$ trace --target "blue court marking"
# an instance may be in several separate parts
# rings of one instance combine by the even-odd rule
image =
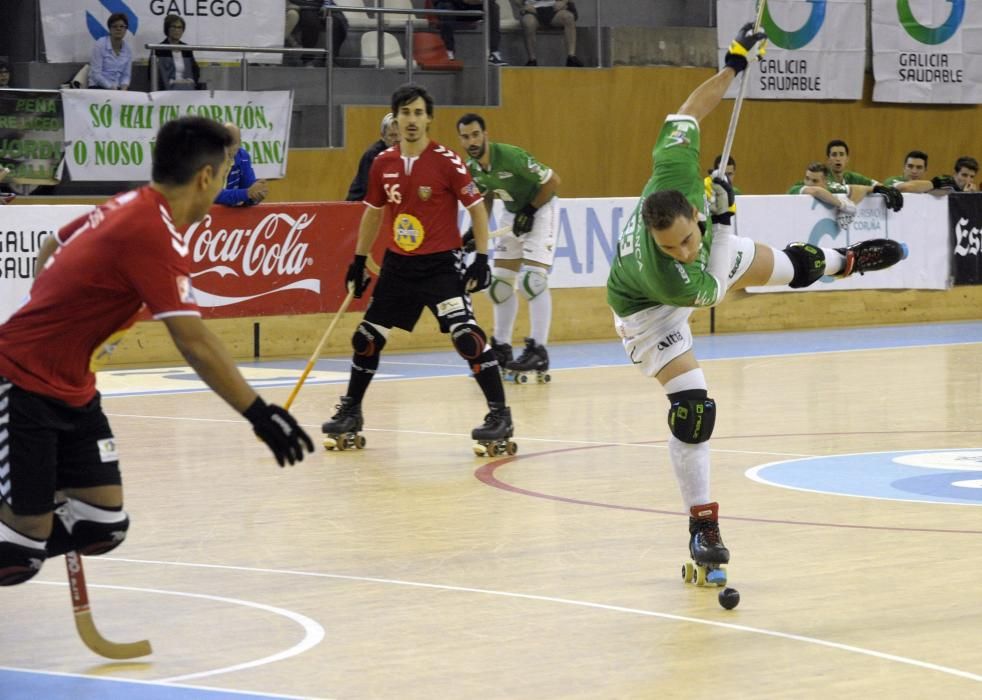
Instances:
[[[694,347],[697,358],[704,361],[865,350],[976,343],[982,343],[982,320],[969,322],[884,326],[865,328],[829,329],[721,334],[696,337]],[[446,350],[423,352],[387,352],[383,354],[375,381],[385,381],[470,375],[465,363],[450,347]],[[630,365],[620,342],[613,339],[609,341],[564,343],[549,345],[550,371],[608,366]],[[307,359],[240,361],[239,366],[245,368],[284,369],[283,378],[267,378],[253,385],[261,389],[265,387],[293,387]],[[316,364],[315,371],[338,371],[343,375],[334,380],[310,376],[305,384],[347,384],[350,365],[350,355],[321,358]],[[206,388],[186,388],[181,382],[194,378],[193,372],[172,374],[175,387],[159,390],[115,391],[105,397],[207,391]],[[521,350],[521,341],[515,341],[516,356]]]
[[[27,670],[0,668],[0,697],[4,700],[36,700],[40,699],[103,700],[107,698],[125,698],[132,700],[254,700],[261,698],[274,700],[296,696],[270,695],[191,686],[168,685],[142,681],[94,677]]]
[[[746,472],[747,477],[761,483],[796,490],[865,498],[914,502],[981,506],[982,502],[982,449],[978,448],[899,451],[823,456],[774,462],[754,467]]]

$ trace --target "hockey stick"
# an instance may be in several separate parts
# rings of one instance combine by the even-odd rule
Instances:
[[[284,405],[284,409],[289,409],[319,357],[322,350],[327,341],[332,334],[338,322],[345,312],[354,297],[354,289],[352,288],[348,293],[312,354],[300,378],[286,401]]]
[[[749,62],[744,72],[729,124],[723,150],[721,154],[719,169],[721,173],[725,173],[735,136],[737,124],[749,81],[750,72],[753,62]],[[766,5],[766,0],[759,0],[753,31],[758,32],[762,23],[763,16]]]
[[[152,654],[152,647],[148,640],[126,643],[115,643],[108,640],[99,633],[92,618],[88,600],[88,596],[81,556],[76,551],[69,551],[65,556],[70,592],[72,599],[75,623],[79,635],[85,645],[95,653],[110,659],[131,659]]]

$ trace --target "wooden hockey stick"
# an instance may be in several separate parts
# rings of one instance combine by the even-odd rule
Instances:
[[[728,127],[720,162],[719,171],[725,173],[732,147],[739,116],[749,82],[751,69],[753,62],[757,57],[748,60],[748,66],[744,71]],[[766,0],[759,0],[756,17],[753,29],[755,33],[759,31],[762,22],[766,4]]]
[[[92,618],[88,600],[88,596],[81,556],[76,552],[72,551],[65,554],[70,592],[72,599],[75,623],[79,635],[85,645],[93,652],[107,658],[120,660],[140,657],[152,654],[152,647],[148,640],[126,643],[115,643],[108,640],[99,633]]]
[[[284,408],[288,411],[298,393],[315,364],[324,346],[334,330],[338,322],[343,315],[354,298],[354,289],[352,288],[348,293],[312,354],[301,376],[285,403]],[[367,258],[370,262],[371,257]]]

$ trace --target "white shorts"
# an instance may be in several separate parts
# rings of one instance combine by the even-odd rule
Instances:
[[[614,314],[614,325],[629,358],[645,376],[653,377],[670,362],[691,349],[693,345],[693,338],[688,320],[695,308],[662,305],[645,309],[623,318]],[[755,258],[755,242],[749,238],[735,237],[731,250],[730,285],[740,279],[749,268]]]
[[[551,267],[555,258],[556,239],[558,223],[558,212],[557,199],[554,197],[537,211],[532,230],[528,233],[518,237],[511,233],[493,239],[494,260],[529,260]],[[505,210],[499,220],[499,226],[513,225],[515,215]]]

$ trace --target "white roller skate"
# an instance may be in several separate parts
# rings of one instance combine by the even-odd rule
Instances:
[[[514,432],[510,409],[502,403],[489,403],[490,411],[485,417],[482,425],[472,430],[472,437],[476,442],[473,448],[475,455],[482,457],[486,456],[513,455],[517,453],[517,444],[511,439]]]
[[[726,570],[721,566],[729,562],[729,552],[721,538],[718,523],[718,503],[714,502],[708,504],[695,506],[690,509],[689,529],[690,533],[689,549],[692,560],[685,563],[682,568],[683,582],[701,586],[725,586],[727,579]]]
[[[530,382],[541,383],[547,383],[551,380],[551,376],[548,372],[549,366],[548,352],[544,346],[537,344],[533,338],[525,338],[525,348],[519,358],[507,364],[507,369],[509,373],[509,378],[520,384],[525,384]]]
[[[325,435],[323,442],[325,449],[341,451],[352,448],[363,449],[366,444],[366,438],[359,433],[363,428],[363,418],[360,403],[356,403],[349,397],[343,395],[340,399],[341,403],[335,406],[337,412],[330,421],[326,422],[322,425],[322,431]]]

